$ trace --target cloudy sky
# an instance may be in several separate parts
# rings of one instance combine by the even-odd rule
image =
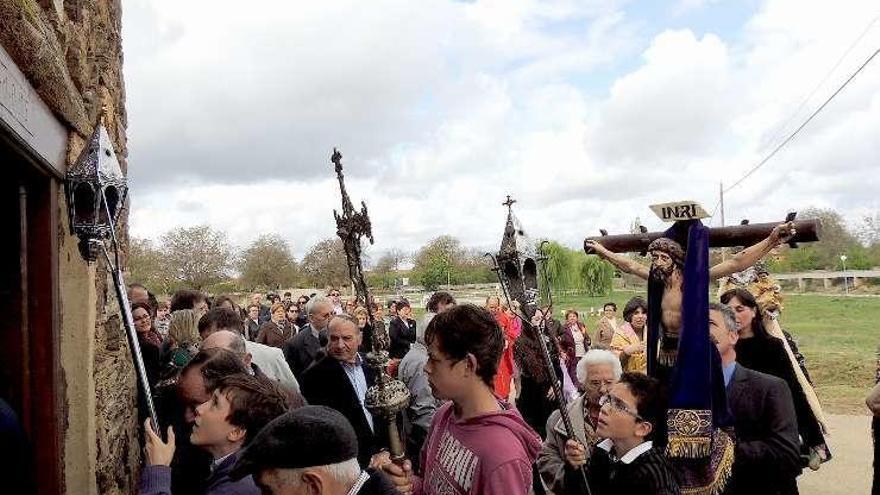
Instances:
[[[880,8],[875,0],[805,1],[801,0],[555,1],[507,0],[450,1],[430,0],[319,1],[259,0],[126,0],[123,18],[133,236],[156,239],[168,229],[205,223],[227,232],[234,245],[244,246],[264,232],[283,235],[299,258],[317,240],[335,235],[332,210],[339,207],[339,193],[329,158],[334,146],[341,149],[352,201],[366,200],[373,222],[376,254],[393,247],[412,251],[439,234],[451,234],[473,247],[497,248],[505,220],[504,195],[517,198],[516,211],[533,238],[549,237],[574,247],[601,228],[622,234],[637,216],[652,230],[662,227],[647,205],[693,198],[714,212],[720,183],[731,186],[796,128],[880,46]],[[725,195],[727,222],[777,220],[789,210],[812,206],[836,208],[852,220],[880,208],[876,187],[880,159],[880,55],[798,136],[760,170]],[[720,226],[720,213],[708,222]]]

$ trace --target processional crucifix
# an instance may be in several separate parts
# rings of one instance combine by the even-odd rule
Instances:
[[[606,259],[619,269],[648,281],[648,330],[646,350],[649,374],[664,381],[669,391],[669,408],[666,414],[666,451],[682,482],[682,491],[698,494],[712,494],[721,492],[731,472],[734,454],[732,440],[728,432],[731,419],[727,410],[719,361],[709,334],[709,281],[744,271],[783,243],[811,242],[818,240],[819,221],[795,221],[795,213],[790,213],[783,224],[769,223],[709,229],[699,221],[709,216],[699,204],[689,201],[651,206],[661,219],[675,223],[665,232],[648,233],[643,227],[638,234],[610,236],[602,229],[602,236],[584,240],[584,251]],[[709,247],[747,246],[731,258],[709,267]],[[619,253],[636,252],[650,255],[651,265],[647,266]]]
[[[648,232],[643,227],[641,233],[609,236],[603,228],[602,236],[586,238],[584,242],[584,249],[587,254],[595,254],[607,260],[620,270],[648,281],[662,282],[665,288],[661,309],[660,322],[670,343],[674,345],[681,325],[682,311],[681,289],[683,282],[681,274],[687,247],[683,246],[680,239],[670,239],[667,232]],[[708,229],[708,247],[726,247],[747,246],[732,257],[708,269],[710,281],[747,269],[784,242],[795,248],[799,242],[813,242],[818,240],[819,222],[815,220],[795,221],[796,213],[790,213],[783,223],[748,224],[744,220],[743,225]],[[690,201],[650,206],[661,219],[680,226],[709,216],[699,204]],[[651,265],[647,266],[621,254],[633,252],[651,255]],[[663,362],[662,351],[660,358],[661,364],[673,364]],[[674,360],[674,356],[668,356],[668,360]]]

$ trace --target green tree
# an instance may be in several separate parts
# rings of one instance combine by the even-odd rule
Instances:
[[[347,260],[341,239],[328,238],[320,241],[310,248],[300,263],[300,272],[305,282],[314,287],[323,287],[328,286],[341,287],[350,283]]]
[[[206,225],[177,229],[168,232],[161,237],[161,249],[164,266],[172,280],[178,282],[183,286],[198,289],[220,282],[226,279],[233,260],[233,254],[225,233],[213,229]]]
[[[584,291],[590,296],[607,296],[611,292],[614,273],[614,267],[608,262],[596,256],[579,253],[583,255],[578,257],[578,288]]]
[[[276,234],[264,234],[257,239],[246,249],[242,253],[239,258],[240,284],[250,290],[258,288],[271,289],[279,289],[294,286],[297,276],[297,264],[286,241],[280,236]]]
[[[392,248],[380,257],[369,274],[369,285],[387,289],[395,287],[398,278],[401,265],[407,260],[408,255],[401,250],[396,248]]]
[[[553,290],[574,290],[586,292],[590,296],[607,295],[611,289],[614,272],[613,266],[595,256],[589,256],[579,249],[571,249],[553,241],[544,244],[544,254],[547,258],[543,268],[546,272]],[[546,287],[542,287],[542,296],[546,298]]]
[[[567,290],[571,288],[573,279],[575,279],[573,271],[573,251],[555,241],[551,241],[543,244],[543,253],[546,258],[543,264],[543,269],[551,287],[547,287],[544,283],[544,277],[539,279],[542,299],[546,301],[548,288],[554,291],[561,290]]]
[[[457,272],[457,283],[464,284],[488,283],[497,282],[497,277],[493,271],[491,262],[482,250],[472,249],[465,249],[462,253],[455,271]]]
[[[127,259],[128,281],[142,284],[155,293],[166,294],[171,292],[171,281],[163,260],[163,255],[160,249],[156,248],[150,240],[132,237],[129,242]]]
[[[844,219],[839,213],[831,209],[807,208],[798,215],[799,219],[818,219],[821,223],[819,242],[801,245],[795,249],[784,248],[781,256],[785,259],[773,264],[773,268],[782,269],[788,268],[795,271],[822,269],[832,270],[841,268],[840,255],[845,254],[859,245],[856,235],[848,228]]]
[[[454,284],[459,283],[459,274],[456,267],[461,265],[465,254],[458,239],[448,235],[444,235],[431,240],[428,244],[422,247],[415,256],[414,261],[413,275],[417,282],[429,290],[436,290],[440,285],[449,283]]]

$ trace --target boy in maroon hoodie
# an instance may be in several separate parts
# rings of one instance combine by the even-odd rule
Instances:
[[[429,357],[425,368],[434,396],[447,402],[437,410],[421,454],[422,471],[419,476],[412,472],[409,460],[401,466],[391,463],[386,455],[376,460],[404,494],[426,495],[453,494],[491,494],[524,495],[532,488],[532,466],[541,447],[541,440],[516,411],[493,394],[493,380],[504,345],[504,337],[494,317],[487,311],[472,305],[461,305],[434,317],[427,328],[425,335]]]

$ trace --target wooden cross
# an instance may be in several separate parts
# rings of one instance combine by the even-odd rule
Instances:
[[[761,241],[769,235],[780,222],[769,222],[771,223],[750,224],[713,228],[709,228],[709,247],[726,247],[749,246]],[[586,238],[584,248],[587,254],[593,254],[593,250],[586,245],[586,241],[596,241],[609,250],[616,253],[637,252],[644,253],[652,241],[663,236],[663,232],[643,232],[634,234],[614,235],[605,235],[603,230],[603,235],[599,236]],[[791,247],[797,247],[797,243],[818,241],[821,227],[820,221],[815,219],[794,221],[792,213],[786,221],[792,221],[797,233],[787,241]]]

